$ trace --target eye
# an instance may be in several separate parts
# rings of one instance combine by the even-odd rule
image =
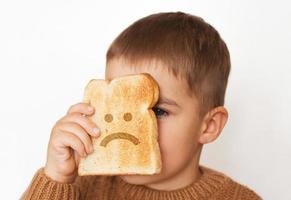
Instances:
[[[161,108],[157,107],[153,107],[152,109],[155,113],[158,118],[163,116],[167,116],[168,114],[169,113]]]
[[[104,118],[105,121],[109,123],[110,122],[113,120],[113,116],[110,114],[106,114]]]
[[[131,121],[132,119],[132,114],[130,113],[125,113],[123,117],[125,121]]]

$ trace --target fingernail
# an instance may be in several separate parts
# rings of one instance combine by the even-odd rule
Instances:
[[[93,131],[95,135],[99,135],[100,133],[100,129],[98,128],[93,128]]]

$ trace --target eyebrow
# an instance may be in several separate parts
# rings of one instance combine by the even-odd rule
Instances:
[[[165,97],[159,97],[159,99],[157,103],[158,104],[166,104],[175,106],[180,107],[175,101]]]

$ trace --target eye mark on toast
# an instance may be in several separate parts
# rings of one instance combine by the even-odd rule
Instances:
[[[130,113],[125,113],[123,117],[125,121],[131,121],[132,119],[132,114]]]
[[[110,114],[106,114],[104,118],[105,121],[109,123],[113,120],[113,116]]]
[[[104,116],[104,120],[109,123],[113,121],[113,115],[111,114],[107,114]],[[123,116],[123,119],[126,121],[131,121],[132,119],[132,114],[128,112],[129,113],[125,113]]]
[[[138,145],[140,143],[139,139],[132,135],[127,133],[121,132],[116,132],[118,133],[114,133],[107,136],[101,141],[100,146],[102,146],[106,147],[107,144],[111,141],[117,139],[125,139],[131,141],[133,144]]]

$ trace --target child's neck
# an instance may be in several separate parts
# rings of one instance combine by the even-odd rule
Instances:
[[[146,185],[148,187],[156,190],[160,190],[167,191],[176,190],[187,186],[199,180],[202,175],[202,173],[200,169],[199,168],[199,158],[195,159],[195,157],[184,169],[175,175],[164,180],[160,182],[155,183]]]

